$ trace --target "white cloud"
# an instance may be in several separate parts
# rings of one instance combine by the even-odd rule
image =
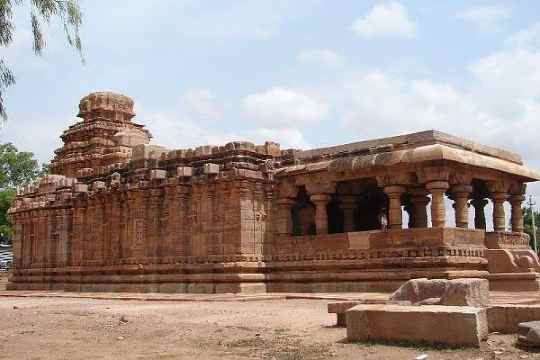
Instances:
[[[453,133],[462,133],[461,129],[468,128],[467,124],[473,115],[478,119],[482,118],[472,102],[457,89],[448,84],[434,82],[427,80],[408,80],[383,72],[372,71],[350,75],[340,83],[338,88],[328,89],[328,97],[332,94],[348,94],[338,110],[341,115],[345,128],[361,134],[363,138],[370,138],[431,129],[447,130]]]
[[[217,102],[214,95],[207,89],[187,89],[182,95],[182,105],[186,111],[198,118],[211,119],[209,120],[222,118],[222,111],[221,107]]]
[[[324,67],[331,68],[342,68],[345,64],[345,59],[339,54],[331,50],[327,49],[311,49],[309,50],[305,50],[300,52],[298,59],[302,62],[308,64],[313,64]]]
[[[208,125],[207,123],[189,117],[181,112],[169,111],[167,112],[151,112],[145,113],[140,116],[139,122],[150,125],[148,128],[151,132],[153,136],[152,143],[164,146],[171,149],[186,148],[191,148],[203,145],[221,145],[231,141],[242,140],[242,138],[236,134],[227,132]]]
[[[283,125],[299,124],[303,124],[322,120],[328,115],[328,105],[324,102],[304,93],[303,91],[280,87],[274,87],[267,91],[246,96],[243,102],[245,112],[250,118],[250,119],[268,127],[279,127]]]
[[[472,22],[482,29],[485,30],[496,30],[498,22],[506,18],[510,17],[511,13],[511,9],[505,6],[497,5],[491,5],[487,6],[479,6],[471,7],[456,14],[456,18]]]
[[[535,49],[540,49],[540,23],[535,23],[526,29],[519,31],[511,36],[509,38],[506,43],[509,47],[534,50]]]
[[[416,25],[409,19],[407,9],[397,1],[393,1],[383,4],[375,5],[366,16],[359,18],[353,23],[352,28],[358,35],[368,38],[387,36],[391,36],[410,37],[414,35],[416,30]]]

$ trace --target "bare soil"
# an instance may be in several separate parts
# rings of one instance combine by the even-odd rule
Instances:
[[[196,301],[184,302],[160,301],[153,302],[135,301],[49,298],[0,298],[0,359],[93,359],[267,359],[286,360],[309,359],[413,359],[422,354],[428,354],[428,360],[443,359],[483,360],[504,359],[540,359],[540,353],[528,352],[515,347],[515,336],[493,334],[481,349],[437,349],[411,346],[403,347],[393,345],[349,343],[344,342],[346,329],[334,327],[335,315],[327,314],[326,307],[328,301],[316,300],[281,300],[209,302]]]

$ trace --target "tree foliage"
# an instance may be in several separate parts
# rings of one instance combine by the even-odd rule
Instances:
[[[11,239],[11,226],[7,217],[7,212],[10,207],[15,196],[16,190],[28,183],[35,180],[42,172],[38,163],[33,157],[32,152],[21,152],[11,143],[0,144],[0,232]]]
[[[1,190],[0,193],[0,233],[5,234],[3,235],[9,239],[11,239],[12,234],[12,230],[11,225],[7,216],[7,212],[11,205],[15,196],[15,191],[9,189],[7,190]]]
[[[29,152],[20,152],[12,143],[7,143],[3,144],[0,144],[0,190],[14,190],[32,181],[38,177],[40,173],[40,169],[37,161],[33,157],[33,153]]]
[[[46,42],[42,30],[42,23],[50,24],[51,20],[55,19],[59,19],[63,27],[68,44],[76,49],[82,57],[82,46],[79,31],[82,21],[82,17],[79,5],[77,0],[0,0],[0,47],[7,47],[12,43],[15,30],[15,25],[13,21],[13,9],[17,6],[21,6],[28,3],[30,7],[30,12],[29,17],[33,35],[33,50],[36,55],[41,55],[46,45]],[[15,79],[14,75],[3,58],[0,58],[0,116],[3,120],[7,120],[7,115],[3,97],[6,89],[15,83]]]
[[[533,242],[532,214],[531,209],[530,207],[525,207],[524,209],[523,207],[524,219],[524,223],[525,231],[530,237],[530,243],[532,249],[534,245]],[[539,227],[540,223],[540,212],[538,211],[534,211],[534,215],[536,231],[536,236],[538,244],[536,245],[540,245],[540,231]]]

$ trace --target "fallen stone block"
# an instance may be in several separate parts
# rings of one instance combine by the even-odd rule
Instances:
[[[525,347],[540,347],[540,321],[532,321],[530,322],[526,322],[518,324],[518,345]]]
[[[444,279],[434,279],[420,278],[418,279],[413,279],[408,281],[402,285],[390,296],[390,300],[410,301],[412,303],[416,303],[429,298],[441,298],[445,292],[448,280]]]
[[[461,306],[484,307],[489,306],[489,283],[487,279],[467,278],[455,279],[447,281],[446,290],[441,298],[440,305]]]
[[[412,306],[390,305],[358,305],[346,311],[347,335],[348,341],[376,341],[407,342],[413,344],[427,343],[432,344],[440,344],[453,347],[479,347],[482,341],[487,339],[488,331],[486,309],[482,308],[450,306]]]

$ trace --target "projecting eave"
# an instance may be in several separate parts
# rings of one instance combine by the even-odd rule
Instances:
[[[512,162],[441,144],[432,144],[419,147],[373,154],[352,156],[348,156],[312,163],[301,164],[290,166],[277,170],[277,174],[282,176],[291,175],[297,173],[306,173],[326,170],[331,172],[350,171],[356,171],[378,167],[390,167],[402,164],[416,164],[430,161],[443,160],[450,161],[481,168],[485,168],[499,171],[520,177],[527,182],[536,181],[540,180],[540,174],[533,170],[517,163]]]

